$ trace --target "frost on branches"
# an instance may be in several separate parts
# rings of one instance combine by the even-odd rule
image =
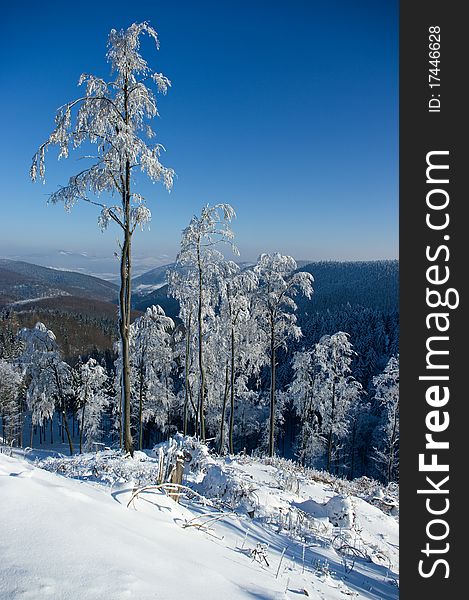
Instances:
[[[390,359],[383,372],[373,378],[373,382],[375,389],[375,399],[379,404],[382,410],[380,423],[376,433],[376,441],[377,447],[375,451],[375,459],[386,482],[398,479],[399,471],[399,356]]]
[[[359,400],[363,388],[351,375],[351,363],[355,353],[349,340],[349,334],[342,332],[338,332],[332,335],[324,335],[313,350],[296,356],[294,365],[295,377],[292,390],[296,395],[296,405],[297,411],[305,406],[309,420],[304,423],[306,430],[302,433],[303,451],[312,457],[316,455],[320,446],[324,446],[326,454],[325,467],[330,472],[334,461],[340,460],[341,444],[348,432],[352,406]],[[308,434],[312,436],[311,440],[305,441]]]
[[[133,387],[133,404],[137,413],[139,443],[139,449],[143,449],[143,433],[145,423],[153,422],[162,430],[167,432],[169,438],[171,422],[171,408],[175,401],[172,376],[176,368],[173,358],[173,335],[175,327],[174,321],[165,315],[164,311],[159,305],[149,307],[143,316],[136,319],[131,326],[131,367]]]
[[[281,348],[286,348],[288,338],[298,339],[302,336],[301,330],[296,324],[296,317],[294,313],[297,307],[293,299],[297,294],[302,293],[309,299],[314,291],[312,287],[313,279],[312,275],[306,272],[297,272],[297,263],[292,257],[275,253],[261,255],[253,271],[258,279],[258,288],[256,302],[256,317],[264,336],[270,363],[271,380],[270,385],[270,406],[269,453],[270,458],[274,455],[275,447],[276,384],[276,371],[277,351]]]
[[[16,366],[8,362],[4,359],[0,359],[0,414],[2,418],[2,432],[3,442],[9,445],[22,445],[23,412],[23,404],[21,396],[21,386],[23,379],[20,369]]]
[[[88,193],[99,196],[104,193],[120,197],[117,204],[94,203],[101,208],[100,224],[104,229],[112,219],[122,228],[128,215],[130,227],[142,226],[149,221],[151,215],[142,196],[131,193],[129,187],[131,175],[136,169],[146,173],[153,181],[162,181],[168,191],[173,185],[174,171],[163,166],[159,159],[164,146],[158,143],[146,143],[156,136],[148,121],[159,115],[155,94],[147,84],[153,84],[157,92],[166,93],[171,84],[167,77],[152,70],[140,54],[140,37],[145,33],[154,40],[157,50],[159,46],[157,33],[148,23],[133,24],[126,30],[111,30],[108,41],[107,59],[111,66],[111,73],[116,75],[111,82],[87,73],[80,75],[78,85],[84,87],[84,95],[59,108],[55,119],[56,127],[34,155],[30,172],[33,182],[38,178],[45,180],[45,153],[51,145],[59,145],[59,158],[67,158],[71,149],[76,149],[86,143],[94,144],[97,155],[85,157],[95,160],[94,164],[70,178],[67,186],[61,188],[50,196],[50,203],[63,202],[68,211],[80,200],[90,201]],[[127,193],[131,195],[128,206],[121,198]]]
[[[19,361],[23,366],[27,384],[26,401],[28,408],[31,412],[33,424],[42,425],[45,420],[52,419],[56,409],[60,412],[66,432],[70,450],[70,454],[73,454],[73,444],[72,437],[68,423],[68,411],[72,393],[72,375],[70,366],[62,359],[54,333],[39,321],[33,329],[23,328],[18,335],[23,344],[24,349]],[[31,439],[33,429],[31,427]]]
[[[206,352],[209,339],[214,329],[213,324],[216,319],[216,310],[224,273],[224,257],[218,247],[226,244],[235,254],[239,254],[233,243],[234,235],[229,225],[236,214],[230,204],[218,204],[211,207],[207,205],[202,210],[200,216],[194,216],[182,235],[180,250],[173,271],[169,273],[169,293],[180,301],[181,315],[186,332],[185,367],[185,380],[184,421],[186,430],[189,402],[195,412],[196,432],[205,441],[206,416],[209,387],[207,379],[209,366],[207,362],[211,354]]]
[[[229,422],[228,443],[229,453],[234,454],[235,408],[235,397],[248,401],[251,394],[248,388],[248,379],[254,375],[258,375],[262,367],[268,361],[260,330],[254,315],[254,294],[258,284],[258,279],[254,271],[250,270],[241,271],[240,267],[231,261],[225,263],[225,270],[220,293],[220,302],[219,317],[221,324],[223,344],[219,344],[219,350],[223,349],[224,354],[225,380],[219,438],[219,451],[223,454],[225,446],[224,432],[225,428],[225,417],[227,410],[227,401],[229,395]]]
[[[151,69],[140,53],[140,39],[146,33],[159,49],[158,33],[146,22],[134,24],[125,30],[111,30],[108,41],[107,59],[111,66],[112,80],[108,81],[90,74],[82,74],[78,84],[84,87],[84,95],[59,108],[55,120],[55,128],[33,157],[30,175],[32,180],[45,179],[45,154],[49,147],[55,145],[59,146],[59,157],[67,158],[71,149],[94,147],[94,154],[84,156],[90,165],[71,177],[67,185],[52,193],[49,200],[53,204],[62,203],[68,211],[80,200],[96,205],[100,210],[99,225],[104,230],[112,220],[123,231],[120,246],[120,288],[119,303],[120,309],[119,328],[121,340],[123,365],[121,386],[124,445],[127,452],[133,452],[130,424],[130,410],[131,384],[129,354],[129,344],[131,301],[131,244],[132,236],[137,227],[142,228],[150,221],[151,215],[143,197],[134,191],[134,181],[137,171],[143,172],[154,182],[160,181],[169,191],[173,185],[174,171],[162,165],[159,159],[164,146],[151,140],[156,136],[149,122],[158,115],[155,92],[166,93],[171,84],[164,75]]]
[[[109,403],[109,397],[106,391],[108,381],[108,377],[105,369],[94,359],[90,358],[86,363],[82,363],[78,365],[77,370],[78,379],[75,391],[78,409],[77,415],[80,427],[79,449],[81,454],[84,448],[87,451],[95,449],[96,443],[100,442],[102,437],[102,430],[101,423],[103,414]]]

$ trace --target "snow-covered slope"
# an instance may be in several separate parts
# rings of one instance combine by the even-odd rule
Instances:
[[[52,598],[56,600],[74,599],[203,600],[292,600],[304,597],[327,600],[335,600],[353,597],[380,600],[398,598],[398,589],[395,583],[397,564],[397,521],[363,500],[353,497],[345,501],[325,484],[304,479],[295,490],[289,491],[277,467],[250,459],[214,459],[205,456],[204,469],[187,473],[187,483],[214,500],[206,505],[186,498],[178,505],[158,489],[142,493],[127,507],[134,485],[129,479],[133,469],[141,475],[152,466],[152,459],[137,453],[134,459],[127,459],[117,478],[111,475],[117,472],[109,463],[106,483],[90,465],[105,465],[91,455],[75,460],[75,476],[81,464],[81,481],[43,470],[29,461],[0,455],[0,494],[2,498],[0,560],[0,600]],[[302,542],[296,530],[279,521],[278,515],[309,515],[317,522],[317,533]],[[353,505],[354,529],[334,526],[338,512],[331,509],[331,499],[339,507]],[[355,547],[359,553],[368,546],[372,560],[359,556],[347,558],[337,545],[349,535],[357,537]],[[250,490],[245,499],[230,508],[228,500],[234,489]],[[254,508],[254,519],[248,516],[249,509]],[[250,507],[247,498],[257,499]],[[65,462],[55,465],[63,471]]]

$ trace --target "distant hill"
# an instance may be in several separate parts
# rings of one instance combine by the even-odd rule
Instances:
[[[88,298],[103,301],[112,302],[116,300],[118,293],[118,288],[115,284],[96,277],[74,272],[53,269],[25,262],[5,259],[0,259],[0,304],[9,304],[13,302],[20,302],[33,299],[48,298],[63,296],[71,296]]]
[[[347,262],[329,261],[309,263],[301,266],[299,270],[311,273],[315,280],[313,284],[314,293],[310,300],[298,298],[297,303],[302,310],[321,311],[348,304],[358,304],[364,307],[387,310],[398,310],[399,298],[399,262],[395,260],[384,260],[380,261],[367,261]]]
[[[167,284],[167,271],[173,267],[175,263],[169,263],[169,264],[158,266],[146,272],[139,276],[132,279],[132,289],[134,294],[141,296],[151,293]],[[252,267],[255,263],[247,261],[237,262],[242,270]],[[310,261],[300,260],[297,263],[299,267],[310,264]]]
[[[79,354],[85,354],[96,351],[105,352],[112,349],[113,340],[117,337],[117,317],[118,311],[116,303],[118,289],[116,285],[98,278],[74,272],[57,270],[20,261],[0,259],[0,329],[11,323],[15,331],[20,327],[32,327],[37,321],[41,321],[54,331],[66,358],[73,359]]]
[[[395,261],[336,262],[316,262],[298,261],[299,270],[308,271],[315,277],[313,298],[297,297],[297,316],[304,335],[298,343],[298,347],[316,342],[321,335],[341,330],[347,331],[360,354],[369,354],[364,367],[363,381],[368,380],[383,364],[387,357],[398,352],[399,296],[399,262]],[[38,318],[45,321],[51,328],[63,329],[64,348],[67,354],[87,351],[93,345],[102,350],[112,348],[111,340],[116,338],[117,304],[118,286],[93,276],[43,267],[24,262],[0,259],[0,306],[15,313],[23,327]],[[134,319],[150,305],[159,304],[170,317],[177,318],[179,311],[179,302],[168,296],[166,273],[170,265],[163,265],[133,279],[133,301]],[[251,268],[253,263],[239,263],[242,268]],[[75,337],[75,343],[69,343]]]
[[[132,279],[132,289],[135,294],[140,295],[148,294],[167,284],[166,274],[168,269],[174,266],[174,262],[170,264],[162,265],[148,271],[139,276]]]
[[[280,386],[291,380],[290,365],[292,353],[304,347],[310,347],[324,335],[342,331],[348,332],[352,343],[359,356],[354,362],[353,373],[367,389],[375,374],[382,370],[391,356],[398,354],[399,342],[399,264],[397,260],[383,261],[341,262],[316,262],[298,261],[298,270],[310,272],[314,278],[313,288],[314,292],[311,300],[301,296],[295,298],[298,308],[296,315],[303,334],[300,340],[290,344],[288,354],[279,353],[278,380]],[[168,285],[163,285],[148,293],[134,294],[133,299],[133,308],[142,311],[153,304],[161,305],[168,316],[176,320],[180,309],[178,301],[168,296]],[[251,264],[244,267],[250,268]]]
[[[310,272],[315,279],[313,296],[310,300],[300,297],[296,298],[300,313],[328,311],[347,304],[377,309],[392,310],[398,310],[399,288],[399,264],[397,260],[386,261],[340,262],[333,261],[327,262],[316,262],[298,261],[299,270]],[[153,304],[160,304],[169,316],[176,317],[179,309],[177,301],[167,295],[168,285],[163,284],[145,294],[144,289],[133,297],[133,305],[136,310],[142,311]],[[149,285],[164,281],[163,275],[170,265],[166,265],[148,272],[133,281],[134,289],[137,283]],[[244,263],[245,268],[249,268],[252,263]]]
[[[159,304],[162,307],[167,315],[173,318],[177,317],[179,312],[179,302],[175,299],[169,296],[168,295],[168,285],[166,284],[151,292],[144,294],[134,294],[132,300],[132,306],[134,310],[143,312],[150,306]]]
[[[397,260],[387,261],[345,262],[318,262],[303,266],[301,270],[311,272],[315,279],[313,285],[314,293],[311,299],[296,297],[298,323],[303,333],[303,337],[291,346],[287,360],[279,369],[279,378],[289,382],[289,361],[293,351],[312,346],[324,335],[342,331],[349,333],[351,341],[357,354],[352,366],[352,374],[368,389],[374,376],[383,369],[391,356],[395,356],[399,351],[399,264]]]

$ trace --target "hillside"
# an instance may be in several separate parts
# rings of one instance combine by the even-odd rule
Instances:
[[[132,279],[132,286],[134,294],[142,295],[149,293],[165,285],[167,282],[166,274],[168,269],[174,266],[174,262],[170,264],[162,265],[148,271],[139,276]]]
[[[311,310],[318,311],[332,309],[338,306],[349,304],[358,304],[362,306],[388,310],[397,310],[399,301],[399,262],[395,260],[384,261],[367,261],[347,262],[329,261],[308,263],[298,269],[311,273],[315,280],[313,285],[314,293],[310,301],[299,298],[297,304],[304,310]]]
[[[298,307],[297,316],[304,335],[296,347],[316,343],[322,334],[343,330],[351,334],[352,342],[361,356],[361,364],[356,365],[355,375],[365,384],[384,364],[387,357],[398,352],[399,261],[333,262],[310,263],[299,261],[300,269],[312,273],[315,279],[313,296],[310,300],[300,297],[296,299]],[[17,314],[20,326],[32,326],[34,319],[42,320],[57,333],[66,356],[89,352],[95,347],[99,350],[110,350],[116,334],[116,301],[118,289],[116,285],[98,278],[68,271],[60,271],[23,262],[0,259],[0,305]],[[177,318],[179,310],[178,301],[168,296],[165,271],[172,265],[164,265],[151,270],[133,280],[133,300],[134,318],[154,304],[159,304],[170,317]],[[289,376],[284,372],[285,366],[279,368],[280,383]],[[251,268],[251,263],[242,263],[243,268]]]
[[[168,285],[166,284],[148,293],[140,294],[132,294],[132,305],[135,310],[144,311],[150,306],[159,304],[164,309],[165,313],[173,318],[177,318],[179,311],[179,302],[168,295]]]
[[[189,441],[185,446],[186,465],[183,482],[186,486],[178,504],[160,489],[149,489],[131,501],[133,488],[155,482],[161,451],[166,458],[176,448],[171,444],[146,454],[139,452],[131,459],[111,451],[73,457],[32,461],[0,455],[0,471],[4,509],[0,518],[3,535],[3,556],[0,566],[0,599],[5,600],[13,597],[97,600],[106,597],[118,600],[131,597],[140,600],[182,598],[196,600],[294,599],[305,597],[319,599],[394,600],[398,597],[398,521],[373,504],[384,490],[362,487],[338,491],[339,481],[332,478],[330,483],[285,461],[269,461],[240,456],[223,459],[209,455],[207,448]]]
[[[298,261],[299,270],[310,272],[315,278],[313,296],[311,300],[297,298],[298,314],[316,312],[329,311],[347,304],[394,311],[398,309],[399,291],[399,262],[395,261],[331,262],[316,262]],[[176,317],[179,309],[177,301],[167,296],[168,287],[165,283],[165,272],[171,265],[165,267],[159,267],[133,280],[134,290],[141,286],[146,286],[152,291],[146,292],[144,287],[140,287],[139,292],[134,295],[133,302],[135,308],[142,311],[153,304],[160,304],[170,316]],[[251,268],[251,263],[244,263],[245,268]]]
[[[117,298],[118,288],[115,284],[92,276],[74,272],[53,269],[25,262],[5,259],[0,259],[0,303],[5,304],[32,299],[45,298],[61,296],[70,296],[83,297],[103,301],[113,301]]]
[[[2,336],[8,327],[15,333],[20,327],[32,327],[39,321],[45,322],[46,326],[54,331],[66,359],[74,359],[79,355],[110,351],[117,334],[116,322],[117,316],[117,306],[115,302],[118,289],[116,285],[95,277],[68,271],[57,270],[19,261],[0,259],[0,307],[3,311],[0,321],[0,332]]]

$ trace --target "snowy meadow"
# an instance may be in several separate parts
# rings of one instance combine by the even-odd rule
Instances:
[[[222,594],[232,599],[263,598],[345,598],[390,599],[398,597],[398,504],[396,487],[386,487],[365,478],[351,482],[300,467],[291,461],[243,456],[224,458],[211,454],[202,442],[180,436],[145,453],[137,451],[131,459],[114,450],[68,457],[37,457],[17,451],[11,456],[0,454],[0,472],[3,477],[2,496],[5,502],[3,557],[0,568],[0,593],[2,598],[97,598],[107,597],[118,598],[217,598]],[[170,483],[178,460],[184,461],[182,484]]]

